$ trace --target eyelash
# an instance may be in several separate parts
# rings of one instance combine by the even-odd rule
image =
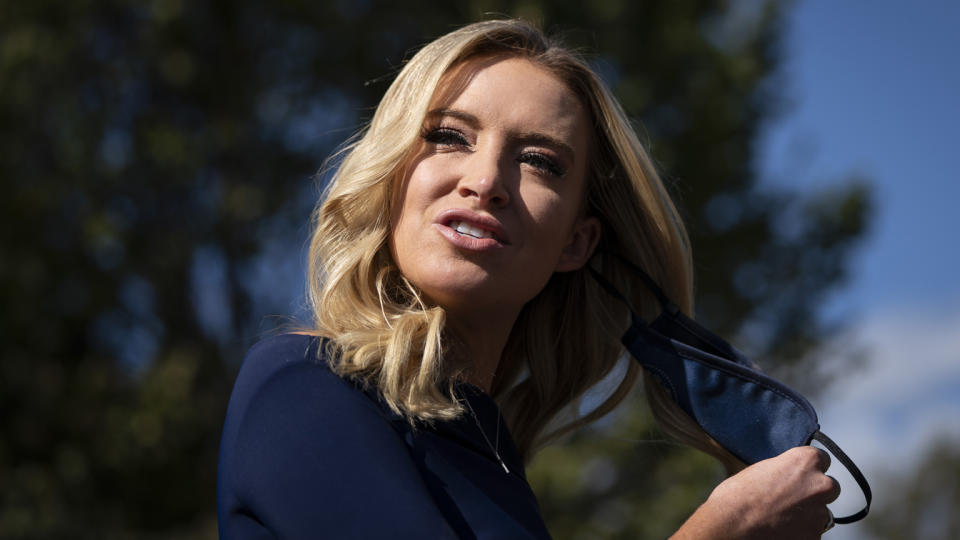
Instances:
[[[534,152],[529,152],[522,155],[520,159],[529,165],[554,177],[562,177],[565,171],[552,159],[540,153]]]
[[[469,146],[469,143],[464,135],[459,130],[443,127],[425,129],[421,136],[427,143],[442,146],[460,146],[464,147]],[[550,157],[538,152],[525,152],[519,157],[518,161],[525,163],[539,171],[554,177],[562,177],[565,171]]]
[[[466,146],[469,144],[465,136],[459,131],[454,129],[439,127],[441,128],[425,129],[422,138],[427,142],[431,144],[450,146]]]

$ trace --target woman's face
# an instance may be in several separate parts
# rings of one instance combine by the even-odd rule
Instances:
[[[422,148],[413,160],[395,194],[391,219],[390,250],[403,275],[421,290],[428,300],[453,312],[465,310],[475,313],[515,313],[544,287],[553,272],[579,269],[589,258],[601,231],[597,220],[582,215],[591,124],[578,98],[556,77],[526,59],[474,60],[448,73],[433,100],[422,131]]]

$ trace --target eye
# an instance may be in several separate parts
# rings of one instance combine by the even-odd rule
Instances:
[[[519,161],[533,167],[538,171],[554,177],[560,177],[564,175],[565,171],[553,158],[538,152],[527,152],[520,156]]]
[[[468,146],[469,144],[463,133],[455,129],[444,127],[437,127],[439,128],[425,129],[422,137],[427,143],[443,146]]]

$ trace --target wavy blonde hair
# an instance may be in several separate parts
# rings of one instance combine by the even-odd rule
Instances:
[[[400,273],[391,256],[388,243],[392,196],[415,152],[428,107],[445,74],[468,61],[495,56],[523,58],[549,71],[577,94],[593,119],[585,212],[600,219],[603,229],[600,245],[590,264],[623,292],[643,317],[652,318],[660,311],[656,300],[610,253],[617,253],[641,266],[676,304],[690,314],[692,306],[692,274],[689,241],[679,215],[621,107],[599,78],[576,54],[546,38],[539,30],[520,20],[498,20],[468,25],[430,42],[407,62],[385,94],[368,126],[339,155],[342,160],[315,214],[308,259],[308,298],[313,314],[314,333],[330,338],[328,354],[333,369],[340,375],[376,385],[389,405],[410,418],[428,421],[453,418],[464,413],[453,392],[454,381],[464,376],[467,367],[448,354],[453,342],[444,332],[445,310],[424,304],[418,290]],[[580,415],[577,406],[585,392],[611,373],[623,351],[619,340],[629,321],[628,311],[599,288],[586,269],[553,275],[544,289],[521,310],[507,343],[490,392],[500,405],[521,455],[528,460],[539,446],[605,415],[625,398],[641,369],[631,361],[616,387],[595,409]],[[662,427],[673,436],[729,462],[730,458],[681,411],[649,377],[645,377],[648,402]]]

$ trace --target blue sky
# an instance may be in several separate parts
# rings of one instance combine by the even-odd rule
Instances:
[[[955,159],[960,153],[957,132],[960,121],[960,63],[956,56],[959,50],[960,2],[941,0],[906,2],[881,1],[866,3],[808,0],[798,2],[789,20],[785,68],[788,96],[793,102],[792,109],[768,131],[760,166],[772,183],[783,183],[799,189],[814,189],[857,173],[873,183],[878,204],[874,228],[857,262],[855,279],[837,301],[868,309],[913,304],[951,309],[960,304],[960,289],[956,276],[960,267],[960,244],[955,236],[960,232],[957,203],[960,199],[960,175]]]
[[[851,316],[852,329],[828,347],[824,354],[865,351],[866,364],[814,400],[824,430],[846,449],[875,484],[875,503],[897,496],[896,490],[883,488],[882,479],[892,471],[907,472],[934,438],[943,436],[960,444],[960,296],[960,175],[955,161],[960,152],[956,134],[960,123],[960,36],[960,2],[946,0],[851,2],[800,0],[789,14],[783,70],[791,108],[767,128],[758,165],[769,185],[788,187],[807,194],[858,174],[872,184],[877,207],[871,231],[857,255],[849,285],[834,297],[824,311]],[[848,487],[835,507],[839,513],[855,510],[861,502],[850,481],[835,466],[830,470]],[[834,540],[867,538],[862,527],[856,524],[831,531]]]

